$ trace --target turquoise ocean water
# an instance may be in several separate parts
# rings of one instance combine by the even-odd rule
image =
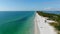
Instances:
[[[34,34],[34,23],[35,11],[0,11],[0,34]]]

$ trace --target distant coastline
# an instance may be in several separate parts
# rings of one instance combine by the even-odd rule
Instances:
[[[60,11],[39,11],[41,12],[53,14],[60,14]]]

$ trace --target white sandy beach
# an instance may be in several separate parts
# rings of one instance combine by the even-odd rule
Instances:
[[[45,22],[46,18],[41,16],[39,16],[36,12],[35,23],[35,34],[57,34],[57,33],[54,29],[53,27],[48,24],[49,20],[46,21],[48,22]],[[55,22],[51,20],[50,20],[50,22]]]

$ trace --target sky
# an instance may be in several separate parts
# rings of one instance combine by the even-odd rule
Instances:
[[[0,11],[30,11],[43,10],[60,10],[60,0],[0,0]]]

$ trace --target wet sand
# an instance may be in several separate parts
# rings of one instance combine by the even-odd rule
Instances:
[[[34,28],[34,34],[40,34],[39,27],[38,29],[38,24],[36,18],[36,16],[34,21],[35,27],[34,26],[35,30]]]
[[[37,22],[35,22],[35,32],[34,30],[35,34],[39,34],[40,33],[37,25]]]

